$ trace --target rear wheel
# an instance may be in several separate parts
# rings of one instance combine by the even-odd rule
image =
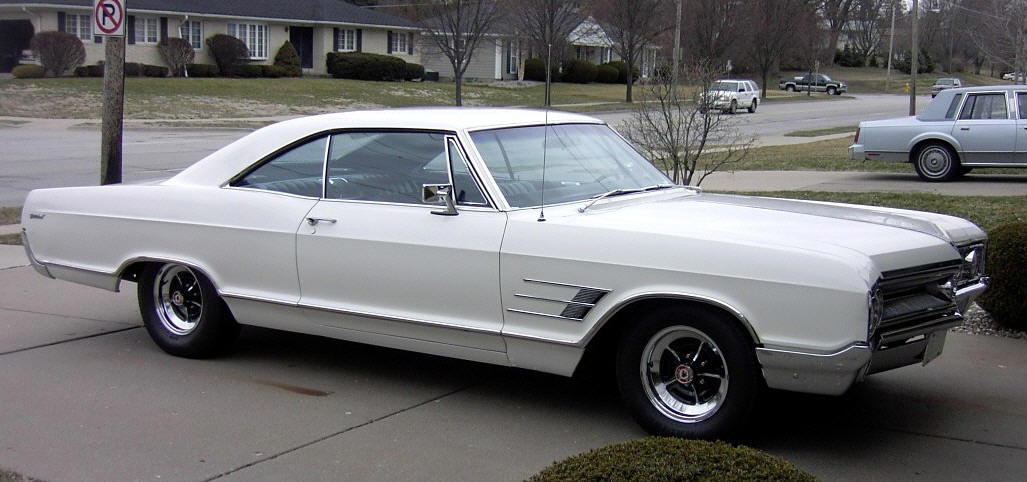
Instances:
[[[683,306],[668,306],[645,314],[629,328],[618,349],[617,360],[617,381],[622,398],[637,422],[650,433],[693,438],[722,438],[730,435],[743,426],[753,407],[761,385],[760,373],[751,341],[733,319],[708,309]]]
[[[758,101],[755,99],[753,99],[749,107],[748,108],[748,112],[751,113],[755,113],[757,109],[758,105]]]
[[[210,281],[201,274],[184,265],[169,263],[149,265],[143,272],[138,284],[137,292],[140,309],[147,331],[156,344],[167,353],[188,358],[207,358],[218,354],[232,342],[238,333],[239,328],[224,302],[218,295]]]
[[[930,182],[941,182],[954,180],[963,173],[957,155],[951,147],[941,142],[931,142],[920,147],[914,159],[914,166],[917,173],[923,180]]]

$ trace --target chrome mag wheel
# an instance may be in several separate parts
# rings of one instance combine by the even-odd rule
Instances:
[[[186,335],[195,330],[203,315],[204,307],[204,298],[197,277],[189,268],[180,265],[168,264],[161,267],[157,274],[153,292],[156,313],[163,327],[170,333],[181,336]]]
[[[721,407],[727,394],[729,379],[727,364],[721,350],[711,338],[698,329],[682,326],[670,326],[652,336],[642,352],[639,374],[647,397],[654,407],[665,416],[677,422],[690,423],[700,422],[713,416]]]

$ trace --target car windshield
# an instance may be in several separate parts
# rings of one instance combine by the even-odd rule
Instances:
[[[728,91],[733,92],[737,90],[737,82],[732,82],[719,81],[711,83],[710,91]]]
[[[546,205],[585,200],[617,190],[626,192],[672,184],[670,180],[607,126],[595,124],[567,124],[544,127],[537,126],[495,129],[472,132],[470,136],[511,208],[537,207],[542,204],[543,187]]]
[[[936,81],[936,85],[951,85],[954,83],[952,79],[939,79]]]

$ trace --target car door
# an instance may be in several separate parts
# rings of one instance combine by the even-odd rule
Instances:
[[[331,135],[324,198],[312,209],[297,236],[297,262],[301,288],[300,304],[314,323],[330,328],[502,352],[506,348],[500,336],[502,317],[499,283],[499,250],[506,222],[506,214],[495,209],[482,193],[456,137],[446,133],[417,131],[347,131]],[[438,215],[441,207],[421,202],[423,184],[452,184],[456,193],[457,215]]]
[[[1016,162],[1021,163],[1027,163],[1027,91],[1020,91],[1015,94],[1016,98],[1018,118],[1017,117],[1016,138]]]
[[[1016,145],[1016,120],[1011,117],[1005,92],[968,93],[959,116],[954,124],[952,134],[961,145],[961,159],[964,164],[1008,163],[1013,161],[1013,155]]]

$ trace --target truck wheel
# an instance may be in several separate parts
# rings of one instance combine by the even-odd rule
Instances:
[[[828,86],[826,92],[829,95],[836,95],[837,93],[837,89],[833,86]]]
[[[751,113],[755,113],[757,109],[758,105],[758,101],[754,98],[751,104],[748,108],[748,112]]]
[[[790,84],[788,85],[786,85],[785,90],[788,92],[795,92],[796,89],[794,85]]]
[[[941,182],[954,180],[962,174],[962,169],[956,153],[949,145],[939,142],[929,142],[919,148],[914,158],[914,167],[920,178],[929,182]]]
[[[756,402],[762,382],[754,348],[748,336],[734,320],[724,314],[702,307],[669,305],[644,314],[631,325],[618,348],[616,374],[619,390],[625,404],[640,425],[652,434],[697,438],[720,438],[728,436],[743,426]]]
[[[207,358],[217,355],[233,341],[239,331],[239,326],[232,317],[230,311],[209,280],[197,271],[183,265],[169,263],[165,264],[151,264],[144,270],[138,284],[137,291],[139,306],[146,330],[157,345],[166,352],[173,355],[190,358]]]

